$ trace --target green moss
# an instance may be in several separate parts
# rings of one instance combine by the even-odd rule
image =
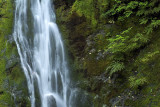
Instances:
[[[22,71],[20,65],[19,67],[18,55],[17,51],[16,46],[13,40],[13,37],[8,35],[12,35],[13,21],[13,6],[14,4],[12,0],[0,0],[0,106],[3,107],[7,107],[16,105],[21,106],[25,105],[26,107],[27,105],[29,106],[30,104],[27,97],[26,97],[28,94],[26,84],[25,77]],[[22,92],[24,93],[21,93]]]

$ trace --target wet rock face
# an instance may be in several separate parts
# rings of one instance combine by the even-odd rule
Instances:
[[[66,10],[66,5],[61,6],[63,7],[61,10],[61,7],[56,10],[57,18],[57,22],[58,24],[63,37],[66,42],[65,42],[68,47],[67,48],[71,54],[75,57],[79,58],[84,56],[85,52],[86,40],[88,34],[89,36],[90,31],[89,28],[86,27],[89,25],[87,25],[85,17],[81,16],[83,17],[78,16],[78,14],[74,12],[71,15],[70,12],[71,10],[67,8]]]
[[[48,98],[48,103],[49,105],[47,106],[52,107],[57,107],[56,104],[56,102],[53,96],[48,96],[47,100]]]

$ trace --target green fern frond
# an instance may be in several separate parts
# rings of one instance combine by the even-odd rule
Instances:
[[[110,74],[109,72],[110,76],[119,71],[122,71],[125,67],[123,62],[115,62],[111,63],[111,65],[107,68],[107,72],[109,69],[110,72]]]
[[[139,78],[134,76],[130,76],[132,77],[129,77],[130,87],[133,88],[137,88],[137,87],[145,84],[146,82],[147,84],[147,79],[145,77],[141,77]]]

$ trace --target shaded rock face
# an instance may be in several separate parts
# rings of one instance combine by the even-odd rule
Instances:
[[[70,16],[69,16],[68,20],[61,20],[61,18],[57,18],[60,28],[62,31],[62,33],[67,33],[65,32],[69,33],[67,35],[63,34],[65,35],[64,38],[69,44],[66,45],[70,46],[69,49],[73,51],[69,51],[71,52],[73,56],[79,57],[83,57],[85,52],[86,38],[86,33],[90,33],[86,30],[88,29],[86,25],[87,24],[84,17],[80,17],[75,13],[74,13]],[[67,29],[62,29],[65,27]]]
[[[62,0],[53,0],[55,8],[57,8],[63,5],[65,5],[67,9],[68,8],[71,6],[72,6],[72,4],[76,1],[74,0],[64,0],[66,1]]]

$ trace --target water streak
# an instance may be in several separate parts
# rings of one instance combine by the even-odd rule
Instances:
[[[37,96],[36,94],[37,90],[40,97],[42,107],[70,107],[71,95],[72,95],[71,91],[68,87],[69,82],[70,82],[68,74],[68,70],[66,65],[66,61],[63,44],[58,28],[55,22],[55,14],[52,10],[52,4],[50,0],[16,0],[15,21],[14,32],[13,34],[17,47],[21,62],[22,67],[27,80],[28,88],[30,94],[31,106],[35,107],[36,103],[41,103],[37,101],[36,100]],[[37,89],[38,86],[38,91]]]

